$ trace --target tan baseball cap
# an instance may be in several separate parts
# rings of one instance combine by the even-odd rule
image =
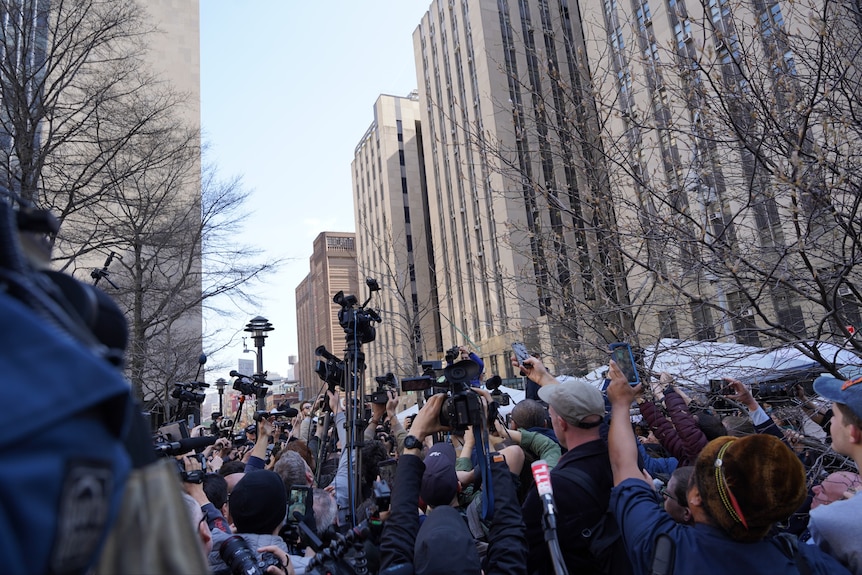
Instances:
[[[540,388],[538,394],[540,398],[554,408],[555,412],[567,422],[573,425],[577,426],[586,418],[593,415],[605,416],[605,405],[602,393],[598,388],[578,380],[574,380],[564,383],[547,385]]]

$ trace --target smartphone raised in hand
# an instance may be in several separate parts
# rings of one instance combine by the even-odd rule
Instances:
[[[290,490],[288,500],[288,509],[287,518],[289,522],[294,524],[308,517],[312,507],[312,488],[307,486],[293,485]],[[296,516],[297,511],[302,517]]]
[[[633,386],[640,384],[640,379],[637,371],[633,354],[631,347],[628,343],[619,342],[617,343],[611,343],[609,347],[611,354],[613,360],[621,370],[626,377],[629,384]]]
[[[513,342],[512,345],[513,352],[517,359],[519,364],[523,366],[525,360],[531,357],[525,345],[521,342]]]
[[[378,463],[378,474],[381,480],[385,482],[391,490],[394,486],[395,473],[397,464],[397,459],[389,459]]]

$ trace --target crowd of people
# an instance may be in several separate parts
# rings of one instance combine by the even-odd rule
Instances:
[[[862,456],[862,377],[848,382],[823,375],[814,382],[815,397],[806,397],[801,387],[785,406],[761,405],[742,382],[725,377],[725,390],[712,403],[694,399],[667,374],[646,385],[632,386],[612,360],[603,389],[570,377],[560,383],[535,356],[521,362],[511,359],[535,385],[536,392],[514,405],[508,418],[494,417],[494,396],[483,387],[470,385],[468,393],[478,394],[483,415],[458,428],[442,427],[439,415],[447,395],[432,395],[413,418],[398,419],[398,393],[389,390],[387,402],[371,403],[360,446],[348,446],[344,397],[335,389],[315,402],[303,402],[289,426],[270,416],[245,429],[244,445],[222,436],[199,457],[182,457],[187,474],[206,464],[200,480],[181,482],[205,562],[212,573],[233,573],[227,544],[238,535],[258,554],[272,553],[266,573],[373,573],[396,574],[471,573],[578,573],[862,573],[862,545],[853,528],[862,499],[854,496],[862,484],[857,469]],[[535,483],[532,464],[547,465],[550,490]],[[352,456],[362,462],[361,484],[350,486]],[[356,489],[355,510],[351,504],[350,489]],[[791,418],[789,405],[804,415]]]

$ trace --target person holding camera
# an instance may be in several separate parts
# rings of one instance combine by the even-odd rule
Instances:
[[[465,346],[455,346],[447,350],[445,357],[448,366],[460,361],[471,360],[478,364],[479,368],[478,374],[470,381],[470,387],[481,387],[482,383],[482,375],[484,372],[484,363],[481,358]]]
[[[416,506],[419,498],[426,466],[420,457],[424,440],[434,432],[449,430],[440,424],[439,413],[447,397],[443,394],[437,394],[428,399],[413,421],[410,434],[405,438],[403,451],[397,465],[389,518],[385,521],[380,543],[381,573],[386,575],[485,574],[526,574],[527,551],[523,522],[515,491],[514,480],[502,457],[496,453],[491,468],[491,478],[494,490],[494,514],[488,537],[489,544],[484,563],[480,561],[474,540],[460,512],[450,505],[442,504],[432,509],[421,526]],[[455,502],[456,489],[451,494]]]

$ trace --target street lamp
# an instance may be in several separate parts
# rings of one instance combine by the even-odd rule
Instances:
[[[256,375],[264,377],[263,364],[262,348],[265,344],[264,340],[268,337],[266,333],[274,329],[271,323],[265,318],[261,316],[257,316],[250,321],[246,326],[244,331],[251,333],[254,341],[254,345],[256,349],[257,371]],[[266,410],[266,402],[265,397],[258,397],[258,410]]]
[[[215,386],[218,392],[219,396],[219,411],[224,417],[223,404],[223,395],[225,387],[227,382],[224,378],[218,378],[215,383]]]

